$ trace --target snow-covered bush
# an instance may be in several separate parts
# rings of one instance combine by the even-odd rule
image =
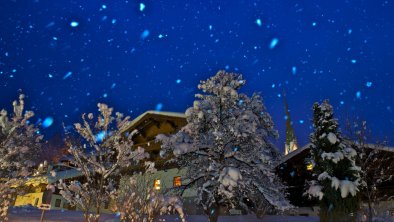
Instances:
[[[309,182],[306,194],[312,197],[317,197],[320,201],[320,215],[321,221],[344,221],[355,220],[355,217],[348,217],[351,213],[355,214],[358,208],[358,199],[357,194],[361,183],[360,176],[360,169],[355,162],[357,153],[354,149],[346,145],[343,140],[338,129],[338,125],[337,121],[333,116],[333,111],[332,107],[326,99],[322,104],[315,103],[313,106],[313,121],[314,131],[310,137],[312,145],[311,148],[311,159],[313,166],[313,180]]]
[[[273,122],[264,105],[260,95],[255,94],[251,97],[237,91],[246,84],[241,75],[219,71],[216,75],[201,83],[197,86],[204,93],[196,95],[197,99],[192,106],[186,110],[187,125],[174,135],[159,135],[156,139],[162,143],[162,152],[172,153],[175,157],[173,161],[181,167],[188,167],[188,182],[183,188],[195,187],[198,193],[197,202],[209,216],[211,221],[216,221],[220,208],[224,207],[228,209],[234,207],[256,212],[268,209],[286,210],[291,207],[285,197],[285,187],[274,173],[274,166],[280,154],[270,141],[278,136]]]
[[[347,123],[347,144],[355,150],[357,154],[357,163],[360,168],[361,188],[361,195],[363,199],[367,204],[368,208],[367,213],[367,221],[372,222],[374,217],[376,216],[374,206],[379,204],[380,201],[385,200],[390,200],[394,199],[394,192],[384,187],[384,183],[394,179],[394,151],[386,147],[384,143],[368,144],[367,141],[372,139],[372,133],[367,127],[367,123],[363,120],[361,123],[355,122],[353,124]],[[379,186],[383,188],[378,189]]]
[[[68,140],[69,149],[68,150],[71,155],[70,164],[83,174],[81,179],[68,182],[62,181],[57,185],[60,190],[60,194],[72,205],[78,206],[84,211],[85,221],[98,221],[99,219],[101,210],[116,191],[117,183],[121,169],[137,163],[149,155],[145,153],[143,148],[132,149],[133,144],[132,137],[136,132],[131,133],[127,135],[122,134],[129,123],[129,117],[124,118],[122,114],[116,112],[116,118],[112,116],[113,109],[104,104],[98,103],[100,114],[94,123],[94,115],[89,113],[86,120],[86,114],[82,114],[83,124],[77,123],[74,126],[76,131],[80,138],[81,143],[74,143],[74,141]]]
[[[38,128],[30,123],[29,119],[35,115],[32,111],[24,111],[24,95],[20,94],[19,101],[13,101],[13,113],[10,117],[5,109],[0,111],[0,221],[7,220],[7,213],[9,205],[12,203],[17,190],[20,195],[23,191],[21,186],[25,181],[33,172],[38,160],[38,155],[41,151],[42,145],[42,140],[43,136],[39,134]]]
[[[120,221],[129,222],[153,222],[158,220],[163,214],[178,213],[182,221],[185,222],[185,217],[182,206],[181,200],[175,196],[167,196],[153,188],[151,181],[151,173],[156,170],[150,166],[154,165],[147,165],[147,170],[145,170],[143,174],[136,174],[130,177],[125,177],[121,179],[119,188],[113,198],[114,201],[113,210],[120,213]]]

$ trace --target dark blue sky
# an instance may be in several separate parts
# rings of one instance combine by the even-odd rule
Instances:
[[[247,81],[246,92],[260,91],[281,135],[278,144],[283,145],[285,123],[282,91],[286,90],[295,129],[301,145],[306,144],[310,131],[311,107],[314,102],[329,98],[336,111],[336,115],[342,123],[347,119],[365,119],[377,139],[387,137],[392,145],[394,137],[394,94],[393,89],[394,54],[394,1],[377,0],[361,1],[288,1],[266,0],[258,1],[244,0],[208,1],[153,1],[41,0],[0,0],[0,107],[10,107],[10,102],[16,98],[20,88],[27,96],[27,107],[35,111],[38,118],[54,117],[54,124],[41,131],[49,135],[61,129],[61,123],[71,124],[79,119],[81,113],[95,111],[97,102],[105,102],[119,111],[135,117],[145,111],[158,108],[167,111],[183,112],[192,103],[198,82],[215,74],[219,68],[242,73]]]

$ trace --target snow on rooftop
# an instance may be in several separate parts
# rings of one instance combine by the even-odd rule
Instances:
[[[140,115],[131,121],[129,125],[126,129],[126,130],[130,130],[128,129],[135,127],[136,124],[144,118],[149,115],[167,116],[170,117],[181,118],[185,119],[186,117],[184,113],[172,112],[163,111],[159,111],[149,110]]]
[[[312,144],[310,142],[302,147],[293,151],[288,154],[283,156],[281,160],[277,163],[277,167],[278,166],[282,164],[292,158],[303,152],[304,150],[309,149]],[[394,147],[384,146],[377,144],[366,144],[366,147],[373,149],[376,149],[384,151],[393,152],[394,152]]]

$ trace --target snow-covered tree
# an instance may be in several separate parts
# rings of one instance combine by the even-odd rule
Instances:
[[[152,162],[146,162],[146,168],[143,173],[135,174],[130,177],[124,177],[121,179],[119,188],[113,198],[115,204],[113,206],[113,211],[119,212],[120,216],[120,221],[125,222],[153,222],[158,220],[163,214],[178,213],[182,221],[185,222],[185,217],[180,198],[173,196],[167,196],[159,191],[155,190],[152,184],[153,175],[156,171]]]
[[[125,135],[122,133],[129,124],[129,117],[124,118],[122,114],[116,112],[116,118],[112,116],[113,109],[104,104],[98,103],[99,113],[96,123],[92,113],[82,115],[83,124],[78,123],[74,124],[74,128],[81,140],[81,143],[74,143],[70,142],[68,150],[72,157],[70,161],[71,165],[81,172],[82,179],[68,182],[62,181],[57,185],[60,190],[60,194],[71,204],[81,208],[84,212],[85,221],[93,221],[98,222],[101,210],[116,191],[118,181],[121,169],[137,163],[148,155],[143,148],[132,150],[133,143],[131,138],[136,132]]]
[[[24,95],[20,94],[19,101],[13,101],[13,114],[9,116],[7,111],[3,109],[0,112],[0,221],[4,221],[7,220],[7,211],[15,196],[15,191],[22,192],[23,190],[21,186],[30,175],[33,174],[37,159],[42,147],[42,140],[43,136],[39,134],[38,128],[30,123],[29,119],[34,116],[33,111],[24,111]]]
[[[320,217],[321,221],[350,221],[356,218],[351,216],[352,212],[355,215],[359,205],[357,194],[361,182],[360,177],[360,167],[357,166],[355,160],[358,153],[353,149],[345,144],[340,134],[338,127],[338,123],[334,116],[332,107],[326,99],[322,104],[315,103],[313,106],[313,121],[314,131],[311,135],[310,138],[312,144],[311,148],[311,152],[313,168],[313,180],[309,182],[309,187],[306,193],[312,197],[318,197],[320,201]]]
[[[189,183],[185,187],[195,186],[198,192],[197,203],[202,206],[210,221],[217,221],[220,208],[231,208],[235,207],[259,213],[268,206],[272,210],[286,210],[291,206],[285,197],[285,187],[274,173],[274,166],[280,154],[270,140],[277,137],[277,132],[274,128],[274,124],[263,103],[260,95],[255,94],[251,97],[237,91],[246,84],[241,75],[219,71],[216,75],[201,83],[197,86],[205,94],[196,94],[197,99],[192,107],[188,108],[186,112],[187,124],[177,133],[170,136],[160,135],[156,138],[162,142],[163,152],[172,152],[175,156],[174,161],[181,167],[187,167]]]
[[[357,163],[361,168],[360,175],[362,183],[361,184],[361,192],[362,199],[368,204],[367,218],[368,222],[372,222],[373,218],[375,215],[374,205],[379,203],[382,200],[387,200],[394,199],[394,191],[389,187],[385,189],[385,183],[393,179],[394,177],[394,151],[386,147],[384,143],[368,144],[367,141],[371,139],[371,133],[367,127],[366,121],[362,121],[361,123],[355,122],[352,124],[348,123],[348,136],[347,143],[357,151]]]

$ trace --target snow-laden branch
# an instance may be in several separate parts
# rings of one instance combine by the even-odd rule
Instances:
[[[116,113],[116,117],[112,117],[113,109],[104,104],[99,103],[98,106],[100,113],[97,118],[97,122],[93,123],[94,116],[91,112],[87,115],[82,115],[83,124],[78,123],[74,124],[75,130],[78,134],[79,138],[82,143],[75,143],[71,140],[68,141],[70,149],[68,150],[71,155],[70,164],[82,173],[82,178],[78,180],[74,180],[69,182],[61,181],[58,185],[61,195],[71,204],[80,207],[84,212],[86,221],[99,221],[101,211],[106,201],[107,203],[116,192],[118,180],[121,170],[126,168],[133,164],[138,164],[140,160],[150,156],[140,147],[133,149],[132,137],[139,132],[135,131],[123,136],[124,129],[129,122],[129,117],[123,117],[121,113]],[[116,123],[112,124],[115,119]],[[91,209],[95,209],[93,213]]]
[[[283,201],[278,206],[274,205],[279,202],[262,200],[261,205],[252,207],[255,209],[269,205],[280,210],[284,210],[283,203],[287,203],[287,208],[291,207],[285,197],[285,187],[275,174],[272,166],[279,156],[278,152],[270,141],[278,136],[270,116],[267,112],[260,95],[256,94],[250,97],[237,91],[246,83],[241,75],[219,71],[216,75],[205,81],[201,81],[198,87],[203,94],[197,94],[193,106],[186,110],[187,125],[173,136],[159,135],[156,139],[162,143],[162,153],[174,153],[176,163],[182,167],[188,167],[188,178],[192,178],[188,185],[196,187],[198,192],[197,203],[205,209],[207,214],[211,216],[211,209],[216,215],[219,206],[230,207],[241,207],[250,206],[257,202],[248,203],[248,200],[266,199],[264,192],[270,190],[270,194]],[[259,189],[251,184],[251,178],[263,187],[272,187],[273,189]],[[249,208],[245,210],[253,210]]]
[[[43,136],[39,134],[38,128],[30,123],[30,118],[34,116],[33,111],[24,111],[24,95],[20,94],[19,101],[13,101],[13,112],[9,118],[8,112],[4,109],[0,111],[0,193],[0,221],[6,220],[7,216],[8,206],[12,203],[16,193],[23,194],[23,190],[21,188],[28,176],[32,175],[43,146],[42,140]]]

